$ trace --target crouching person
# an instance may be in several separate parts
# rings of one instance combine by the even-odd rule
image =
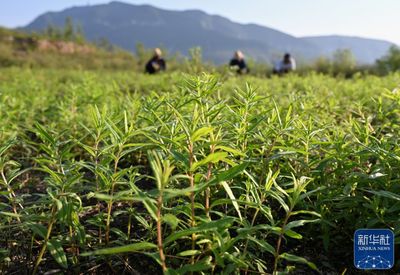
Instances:
[[[165,71],[166,69],[166,63],[164,59],[162,57],[162,51],[158,48],[157,47],[154,51],[154,55],[153,56],[147,63],[145,67],[145,69],[146,73],[153,74],[157,73],[161,71]]]
[[[245,74],[249,72],[249,68],[248,68],[244,58],[244,56],[242,52],[238,50],[234,53],[234,57],[231,60],[229,64],[231,68],[232,69],[236,70],[238,74]]]
[[[296,63],[294,58],[288,53],[286,53],[281,61],[276,64],[274,69],[273,72],[275,74],[285,74],[296,70]]]

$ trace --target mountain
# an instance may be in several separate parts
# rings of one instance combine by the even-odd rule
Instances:
[[[58,12],[49,12],[42,15],[22,29],[30,31],[40,31],[51,25],[62,27],[68,17],[72,18],[73,22],[80,25],[89,41],[101,38],[106,38],[112,43],[120,47],[133,52],[137,43],[142,43],[147,47],[154,47],[163,46],[171,52],[180,52],[187,55],[189,49],[198,46],[202,47],[204,59],[220,63],[225,62],[231,58],[233,51],[240,49],[250,57],[262,61],[272,61],[278,59],[285,52],[289,52],[299,58],[308,60],[324,54],[331,54],[336,48],[351,48],[355,53],[360,63],[369,63],[380,57],[391,46],[391,42],[344,37],[335,36],[329,37],[314,37],[298,38],[270,28],[254,24],[239,24],[220,16],[207,14],[199,10],[177,11],[166,10],[147,5],[134,5],[115,1],[108,4],[74,7]]]
[[[334,35],[330,36],[325,36],[305,37],[301,38],[301,39],[317,46],[321,49],[321,54],[326,56],[332,55],[334,51],[338,49],[342,49],[346,48],[351,50],[357,60],[361,63],[373,63],[377,58],[381,57],[387,53],[388,49],[392,44],[392,43],[382,40],[370,39],[366,38],[354,37],[349,37],[343,36]]]

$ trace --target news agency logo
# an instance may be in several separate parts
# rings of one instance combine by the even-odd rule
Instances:
[[[394,234],[391,230],[387,229],[360,229],[355,232],[354,237],[354,264],[356,268],[361,269],[391,269],[394,264]]]

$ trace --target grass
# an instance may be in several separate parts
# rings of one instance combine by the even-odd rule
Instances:
[[[397,244],[400,227],[398,218],[400,209],[399,182],[400,155],[399,148],[399,73],[383,77],[365,76],[348,80],[313,74],[303,77],[292,75],[282,78],[231,77],[206,75],[190,76],[176,73],[153,76],[125,73],[30,70],[2,69],[0,76],[0,194],[0,271],[8,273],[18,272],[22,268],[32,273],[53,272],[121,272],[147,274],[189,274],[326,273],[356,273],[352,261],[353,234],[356,229],[382,227],[394,230]]]

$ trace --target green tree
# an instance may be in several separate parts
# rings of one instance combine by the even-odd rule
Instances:
[[[85,38],[82,26],[79,23],[76,27],[75,36],[75,41],[78,43],[83,44],[85,42]]]
[[[326,57],[322,56],[321,56],[314,61],[313,66],[312,66],[314,70],[321,73],[328,74],[332,72],[332,63],[330,59]]]
[[[136,53],[138,60],[138,65],[141,67],[145,66],[144,65],[150,57],[151,56],[151,52],[145,48],[144,44],[142,43],[137,43],[136,46]]]
[[[376,64],[379,72],[382,73],[388,73],[392,71],[400,70],[400,47],[396,46],[392,45],[394,46],[391,46],[387,54],[382,58],[378,60],[377,60]]]
[[[337,74],[343,73],[343,74],[347,75],[353,72],[356,67],[356,61],[354,56],[350,49],[339,49],[334,52],[333,57],[333,65],[334,73]]]
[[[114,47],[107,38],[103,37],[100,38],[95,42],[96,46],[100,48],[109,52],[112,52],[114,49]]]
[[[49,24],[45,30],[44,33],[48,38],[53,39],[60,39],[62,36],[62,31],[57,27],[51,24]]]
[[[72,19],[71,17],[67,17],[65,22],[64,29],[64,39],[69,40],[73,40],[74,36],[74,29]]]

